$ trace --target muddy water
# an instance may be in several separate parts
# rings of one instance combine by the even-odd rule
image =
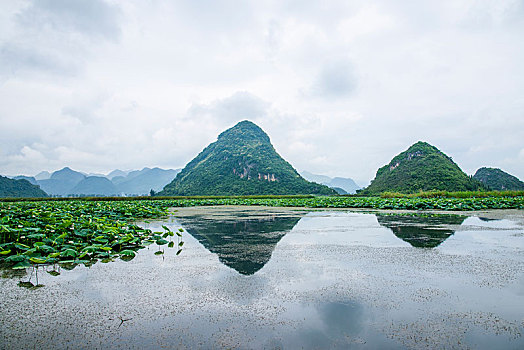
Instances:
[[[62,271],[56,278],[40,269],[38,275],[42,288],[31,290],[17,286],[19,281],[27,281],[30,276],[4,276],[0,281],[0,348],[294,348],[417,349],[422,348],[523,349],[524,343],[524,213],[520,211],[495,211],[459,214],[394,212],[311,211],[303,209],[216,207],[212,208],[187,208],[176,212],[170,220],[143,225],[154,229],[165,223],[175,229],[184,226],[184,251],[176,257],[175,250],[166,250],[164,256],[153,255],[158,247],[145,248],[130,262],[119,261]]]

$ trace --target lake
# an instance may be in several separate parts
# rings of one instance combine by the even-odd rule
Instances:
[[[20,287],[17,282],[28,280],[29,276],[6,271],[0,280],[1,298],[0,348],[157,348],[324,349],[328,348],[383,349],[457,348],[462,349],[524,349],[524,212],[516,210],[455,213],[388,211],[321,210],[255,207],[199,207],[178,209],[168,221],[145,223],[141,226],[160,231],[163,224],[175,229],[184,228],[182,253],[176,256],[176,249],[165,249],[164,255],[155,255],[156,246],[141,250],[133,260],[97,263],[89,268],[80,266],[68,271],[62,267],[60,276],[52,276],[40,268],[37,276],[44,287],[32,290]]]

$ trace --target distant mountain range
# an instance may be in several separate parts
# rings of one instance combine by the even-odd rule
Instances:
[[[356,184],[354,180],[350,178],[337,177],[333,178],[323,175],[319,175],[311,173],[307,171],[301,171],[300,175],[309,181],[325,185],[335,190],[339,194],[355,194],[360,187]]]
[[[162,190],[164,186],[173,180],[180,169],[143,168],[142,170],[124,171],[118,169],[112,171],[106,175],[89,175],[73,170],[69,166],[52,173],[44,171],[33,177],[25,176],[15,176],[13,180],[23,180],[33,185],[39,186],[43,193],[52,196],[117,196],[124,195],[128,196],[145,195],[150,194],[150,191],[158,192]]]
[[[184,168],[171,183],[167,185],[158,195],[276,195],[299,194],[312,194],[335,195],[335,191],[326,186],[307,181],[286,161],[278,154],[272,145],[268,136],[260,127],[247,120],[238,123],[231,128],[226,130],[219,135],[216,142],[211,143]]]

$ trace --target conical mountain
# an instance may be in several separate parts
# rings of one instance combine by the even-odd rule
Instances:
[[[165,186],[159,195],[251,195],[272,194],[276,195],[297,194],[322,194],[333,195],[334,191],[326,186],[312,183],[302,178],[294,168],[277,153],[272,145],[268,136],[261,128],[249,121],[241,121],[233,127],[221,133],[218,137],[217,141],[210,144],[181,171],[172,182]]]
[[[438,190],[451,191],[460,191],[483,190],[484,186],[481,183],[464,173],[456,163],[448,156],[433,146],[425,142],[417,142],[406,150],[392,159],[390,163],[378,169],[376,176],[369,186],[358,193],[366,195],[375,195],[386,191],[390,192],[411,193],[422,191]]]
[[[492,190],[509,190],[520,191],[524,190],[524,183],[516,177],[505,172],[498,168],[491,168],[483,167],[478,169],[473,177],[484,184],[487,187]]]

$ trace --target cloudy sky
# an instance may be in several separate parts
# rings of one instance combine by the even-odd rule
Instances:
[[[348,176],[363,185],[373,178],[377,169],[418,140],[428,141],[452,157],[470,175],[480,166],[500,167],[524,180],[524,0],[378,1],[345,1],[276,0],[264,1],[218,0],[185,1],[141,0],[52,0],[0,1],[0,9],[0,174],[35,174],[43,170],[53,171],[66,166],[85,172],[107,172],[115,168],[128,169],[157,166],[173,168],[182,167],[225,129],[244,119],[252,120],[268,133],[277,151],[297,169],[333,176]]]

